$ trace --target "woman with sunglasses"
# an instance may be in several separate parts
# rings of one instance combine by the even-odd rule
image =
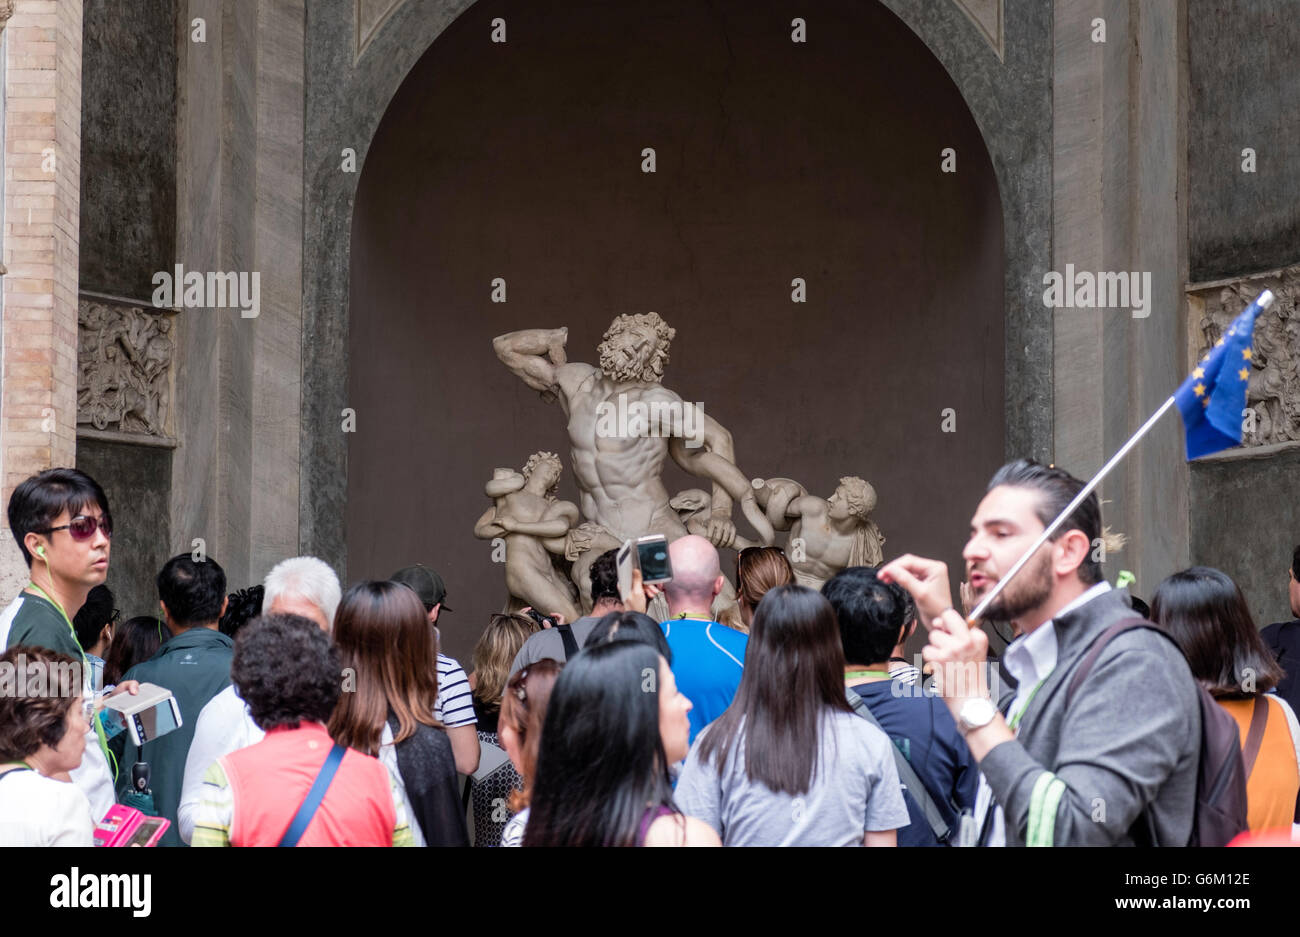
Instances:
[[[491,754],[500,749],[499,723],[504,693],[512,662],[526,641],[541,627],[527,616],[496,613],[491,616],[488,624],[475,646],[472,657],[473,667],[469,680],[473,687],[472,696],[478,739],[484,753]],[[492,771],[476,773],[472,778],[471,805],[474,825],[473,846],[490,847],[500,845],[507,818],[498,807],[520,786],[521,778],[509,761],[501,761]]]
[[[721,845],[716,833],[702,822],[685,815],[674,805],[669,766],[684,758],[689,746],[689,700],[677,690],[673,674],[665,659],[651,647],[638,641],[616,641],[586,648],[567,664],[552,690],[542,733],[528,819],[523,839],[524,846],[652,846]]]
[[[531,664],[513,675],[509,680],[501,700],[498,724],[500,741],[522,783],[509,794],[508,807],[515,815],[506,823],[500,842],[502,847],[517,847],[521,845],[530,812],[529,808],[542,729],[552,691],[564,664],[546,657]]]
[[[79,767],[87,746],[90,706],[83,692],[78,659],[42,648],[18,645],[0,654],[0,667],[12,672],[20,682],[39,674],[41,692],[0,694],[0,846],[93,846],[93,820],[87,796],[78,787],[60,778]]]

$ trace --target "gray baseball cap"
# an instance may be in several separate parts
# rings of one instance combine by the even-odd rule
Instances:
[[[453,611],[445,602],[446,594],[446,586],[441,576],[435,571],[421,564],[417,564],[400,570],[389,576],[390,580],[406,585],[415,592],[427,609],[431,609],[435,605],[442,604],[442,610]]]

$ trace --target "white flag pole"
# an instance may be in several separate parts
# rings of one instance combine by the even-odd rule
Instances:
[[[1175,396],[1171,395],[1137,431],[1111,458],[1043,532],[1005,575],[1001,577],[990,592],[980,601],[967,618],[968,623],[973,626],[982,618],[990,605],[1003,590],[1009,581],[1024,567],[1029,560],[1131,449],[1175,403]],[[1265,290],[1256,301],[1263,311],[1270,307],[1275,298],[1271,291]]]
[[[1128,440],[1042,533],[1005,575],[1000,578],[993,588],[970,613],[967,621],[973,625],[982,617],[988,607],[1003,590],[1006,585],[1097,486],[1102,480],[1122,459],[1127,453],[1175,403],[1175,397],[1171,395],[1134,435]]]

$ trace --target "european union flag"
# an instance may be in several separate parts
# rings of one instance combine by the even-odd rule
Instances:
[[[1248,382],[1252,367],[1252,344],[1255,322],[1259,314],[1273,302],[1273,294],[1266,290],[1241,313],[1208,354],[1204,356],[1174,395],[1184,423],[1187,456],[1189,460],[1239,445],[1242,438],[1243,411],[1246,405]]]

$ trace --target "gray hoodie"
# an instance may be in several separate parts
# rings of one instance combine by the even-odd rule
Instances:
[[[1158,845],[1187,845],[1194,815],[1201,732],[1198,690],[1184,657],[1170,640],[1147,629],[1136,629],[1117,635],[1102,653],[1067,708],[1065,699],[1070,681],[1096,638],[1111,625],[1134,616],[1126,590],[1110,590],[1051,622],[1058,639],[1058,662],[1037,692],[1021,720],[1018,738],[996,746],[979,765],[1005,815],[1007,845],[1024,845],[1031,836],[1038,845],[1132,845],[1131,828],[1144,809]],[[1001,701],[1003,711],[1014,694],[1011,690]]]

